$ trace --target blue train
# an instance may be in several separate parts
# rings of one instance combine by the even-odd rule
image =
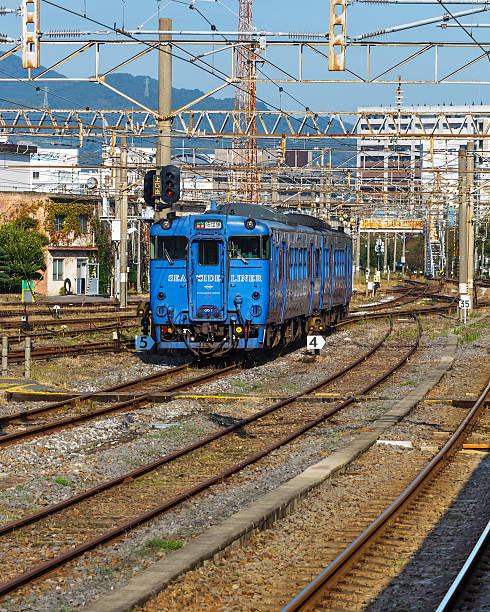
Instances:
[[[341,230],[333,230],[321,220],[307,215],[292,213],[285,214],[263,206],[230,203],[216,206],[202,214],[165,219],[153,225],[150,232],[150,303],[152,335],[159,350],[186,350],[197,356],[221,355],[231,350],[258,350],[293,341],[306,333],[322,333],[347,314],[352,290],[352,245],[350,237]]]

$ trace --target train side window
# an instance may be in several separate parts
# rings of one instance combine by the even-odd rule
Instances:
[[[205,266],[210,265],[217,265],[219,262],[219,257],[218,242],[214,240],[200,240],[198,244],[198,261],[199,265]]]
[[[320,274],[320,251],[319,249],[315,249],[315,277],[318,278],[319,278]]]
[[[187,259],[187,253],[188,241],[185,236],[150,236],[150,260],[167,260],[168,256],[172,260],[183,260]]]

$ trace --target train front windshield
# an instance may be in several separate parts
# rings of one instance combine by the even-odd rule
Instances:
[[[232,236],[229,240],[229,249],[230,259],[260,259],[262,260],[270,258],[270,239],[266,236]]]
[[[188,239],[184,236],[151,236],[150,247],[150,256],[151,260],[183,260],[187,259],[188,247]]]

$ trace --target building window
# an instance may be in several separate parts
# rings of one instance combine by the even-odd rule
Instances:
[[[61,258],[53,258],[53,280],[55,281],[59,281],[63,280],[63,259]]]
[[[33,179],[39,179],[39,173],[40,175],[39,171],[33,171]]]
[[[54,231],[59,232],[63,230],[66,217],[65,215],[61,215],[57,214],[55,215],[54,224]]]
[[[88,215],[80,215],[79,218],[79,224],[80,232],[85,233],[89,232],[88,231]]]

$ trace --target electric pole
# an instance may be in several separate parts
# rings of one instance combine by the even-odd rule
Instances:
[[[466,153],[467,151],[466,146],[460,146],[458,157],[458,179],[459,213],[459,296],[460,300],[468,295],[468,265],[467,261],[468,247],[467,224],[466,185]]]
[[[159,40],[160,44],[159,48],[158,75],[158,103],[159,115],[162,117],[167,117],[171,114],[172,72],[172,55],[171,34],[164,33],[172,30],[172,20],[168,18],[159,18]],[[156,165],[158,169],[171,163],[171,148],[172,144],[171,131],[172,122],[171,119],[158,120],[158,134],[156,152]],[[155,215],[155,222],[167,214],[156,210]]]
[[[128,184],[127,177],[128,173],[127,164],[127,138],[121,135],[120,140],[120,208],[121,218],[120,253],[120,309],[127,309],[127,283],[128,279],[127,270],[128,266],[127,251],[127,236],[128,226],[127,222],[128,204]]]
[[[468,270],[467,275],[468,289],[468,293],[470,297],[470,310],[473,306],[474,276],[474,196],[473,192],[474,186],[474,141],[468,141],[467,145],[466,168],[466,196],[467,218],[467,235],[468,247],[467,256]]]

